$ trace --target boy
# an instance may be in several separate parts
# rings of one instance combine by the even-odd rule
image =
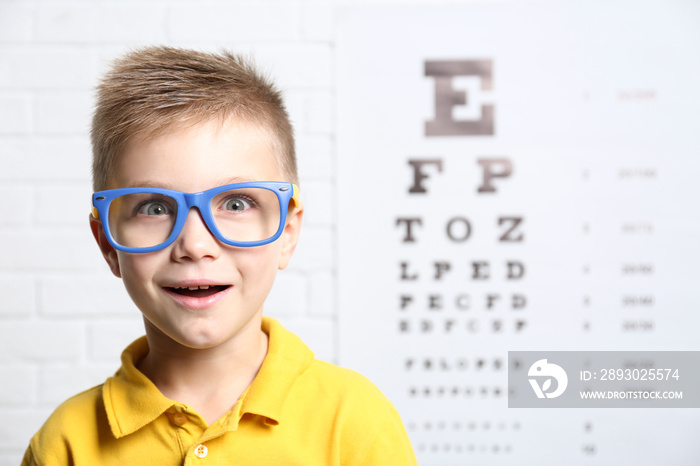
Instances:
[[[304,465],[415,465],[414,455],[398,414],[374,386],[358,374],[315,360],[309,348],[274,320],[262,317],[262,308],[278,269],[286,268],[297,244],[303,213],[298,194],[293,135],[279,92],[240,58],[226,53],[218,55],[156,46],[134,52],[117,61],[98,88],[98,100],[92,126],[94,203],[89,226],[112,273],[121,279],[144,318],[146,334],[123,351],[121,369],[107,381],[64,402],[31,440],[22,465],[177,465],[181,464]]]

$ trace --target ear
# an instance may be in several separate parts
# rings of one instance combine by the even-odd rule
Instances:
[[[304,204],[300,203],[297,205],[289,208],[285,227],[281,237],[282,241],[282,247],[277,269],[281,270],[287,267],[295,250],[299,237],[304,210]]]
[[[117,252],[108,242],[103,229],[102,223],[91,214],[90,213],[89,220],[91,230],[103,256],[107,262],[113,274],[117,277],[121,278],[120,269],[118,259]]]

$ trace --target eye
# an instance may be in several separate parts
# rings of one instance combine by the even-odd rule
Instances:
[[[165,204],[158,202],[153,202],[142,205],[139,210],[138,213],[142,215],[155,216],[159,216],[168,214],[169,210]]]
[[[250,202],[244,199],[240,198],[230,198],[224,202],[223,209],[229,211],[238,212],[243,211],[252,207]]]

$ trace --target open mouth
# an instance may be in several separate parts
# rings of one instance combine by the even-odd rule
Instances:
[[[211,296],[215,294],[223,291],[230,287],[230,285],[202,285],[204,286],[190,287],[173,287],[167,288],[174,293],[185,296],[197,298],[203,298]]]

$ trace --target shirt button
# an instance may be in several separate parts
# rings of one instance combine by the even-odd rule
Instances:
[[[205,445],[201,444],[196,447],[195,448],[194,452],[195,456],[201,459],[205,458],[206,457],[208,453],[208,449]]]
[[[178,427],[184,425],[187,421],[188,420],[186,415],[182,413],[178,412],[176,412],[171,415],[171,423]]]

